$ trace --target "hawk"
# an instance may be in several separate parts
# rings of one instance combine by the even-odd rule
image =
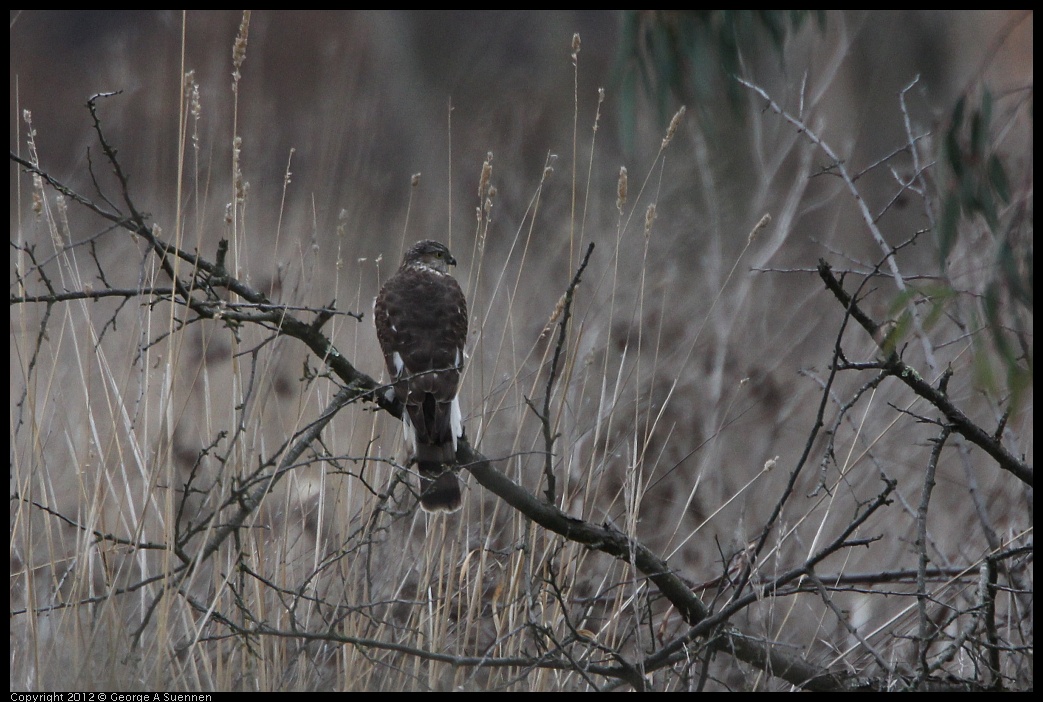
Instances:
[[[404,431],[420,476],[420,504],[428,512],[453,512],[461,506],[462,499],[459,481],[453,472],[458,438],[463,435],[462,417],[458,397],[468,326],[466,299],[458,283],[448,272],[448,266],[457,264],[447,247],[437,241],[425,240],[414,244],[405,254],[400,268],[384,285],[374,302],[374,318],[377,335],[397,398],[404,403]]]

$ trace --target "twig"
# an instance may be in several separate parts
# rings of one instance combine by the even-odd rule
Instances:
[[[756,93],[766,100],[770,109],[792,124],[814,144],[821,149],[832,162],[831,169],[835,169],[847,187],[861,214],[871,236],[884,254],[896,287],[900,292],[905,293],[907,289],[905,281],[894,257],[890,255],[894,249],[886,240],[861,193],[856,186],[844,162],[818,134],[802,120],[792,115],[775,102],[764,89],[741,78],[737,78],[738,82]],[[928,364],[932,369],[936,367],[932,344],[924,331],[917,306],[910,302],[908,308],[917,336],[921,343]]]
[[[547,502],[553,504],[556,500],[555,480],[553,472],[553,445],[557,436],[552,434],[550,418],[550,406],[554,384],[557,378],[560,361],[566,345],[568,323],[575,291],[579,284],[596,244],[591,241],[578,268],[563,297],[560,318],[558,322],[559,335],[552,360],[548,378],[542,412],[537,414],[541,422],[545,446],[545,463],[544,472],[547,483],[545,494]]]
[[[916,546],[918,551],[917,586],[917,600],[919,619],[918,652],[918,683],[926,680],[929,673],[927,654],[932,637],[929,633],[929,620],[927,609],[929,595],[927,591],[926,572],[929,560],[928,555],[927,519],[930,500],[935,484],[935,476],[942,449],[952,430],[949,426],[943,426],[940,436],[935,439],[928,463],[921,491],[921,500],[916,514],[917,530]]]
[[[820,260],[818,268],[820,277],[842,305],[850,311],[850,315],[865,329],[884,352],[889,354],[880,367],[907,385],[916,394],[926,400],[943,414],[956,432],[978,446],[995,459],[1000,468],[1009,472],[1031,487],[1033,483],[1033,467],[1014,456],[997,439],[975,424],[958,408],[951,401],[945,393],[926,382],[918,372],[903,361],[894,350],[887,351],[879,334],[880,326],[859,308],[856,300],[845,291],[842,285],[833,275],[831,267],[824,260]]]

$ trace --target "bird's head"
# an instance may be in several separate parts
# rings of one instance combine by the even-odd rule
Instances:
[[[442,273],[448,273],[448,267],[457,263],[446,246],[439,242],[432,240],[423,240],[412,246],[405,254],[403,260],[403,266],[426,267]]]

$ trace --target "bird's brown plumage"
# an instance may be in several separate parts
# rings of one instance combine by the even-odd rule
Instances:
[[[463,433],[458,397],[468,325],[466,300],[460,286],[448,272],[448,266],[456,263],[447,248],[439,242],[426,240],[417,243],[406,252],[401,267],[384,285],[374,303],[374,317],[377,334],[396,395],[405,405],[403,420],[421,479],[421,506],[428,511],[456,511],[462,502],[459,481],[451,469],[455,464],[457,438]]]

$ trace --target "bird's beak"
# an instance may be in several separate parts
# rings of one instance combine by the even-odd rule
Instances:
[[[450,255],[447,261],[448,264],[453,266],[457,265],[457,262],[455,258]]]

